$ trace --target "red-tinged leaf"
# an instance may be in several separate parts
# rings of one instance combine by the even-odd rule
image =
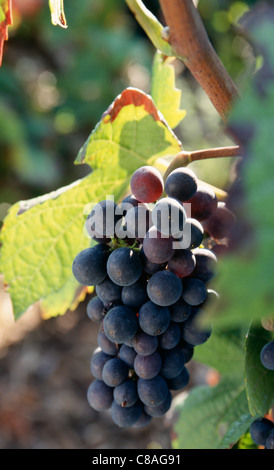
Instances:
[[[12,23],[12,15],[11,4],[11,0],[0,0],[0,67],[2,63],[4,41],[8,39],[8,28]]]

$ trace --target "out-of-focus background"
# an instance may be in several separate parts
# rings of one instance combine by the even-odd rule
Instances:
[[[113,99],[129,85],[149,93],[152,63],[155,50],[137,23],[123,0],[64,0],[68,29],[52,26],[47,0],[13,0],[13,26],[9,28],[9,38],[4,47],[3,65],[0,69],[0,225],[9,206],[17,201],[32,198],[59,188],[87,174],[91,170],[86,166],[74,165],[74,160],[80,148]],[[108,413],[99,414],[89,408],[86,399],[86,391],[91,379],[89,364],[92,352],[97,345],[98,326],[90,322],[85,313],[86,300],[74,311],[58,317],[42,321],[38,306],[32,306],[15,324],[12,314],[12,307],[1,278],[0,291],[0,449],[46,448],[73,449],[171,448],[172,422],[169,416],[155,420],[147,428],[140,430],[119,430],[112,422]],[[198,6],[210,39],[224,65],[239,87],[254,67],[252,52],[236,21],[255,1],[199,0]],[[231,144],[216,110],[181,62],[175,61],[177,86],[182,90],[182,107],[188,114],[175,131],[187,151]],[[233,166],[230,158],[192,164],[201,178],[224,189],[228,186],[233,174]],[[213,371],[195,362],[195,356],[189,365],[191,377],[188,388],[201,384],[213,384],[217,378]],[[158,0],[143,2],[163,23]]]

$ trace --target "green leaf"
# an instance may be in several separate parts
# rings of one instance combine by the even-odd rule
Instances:
[[[186,111],[180,109],[181,99],[181,90],[175,87],[175,70],[172,64],[174,58],[169,58],[157,51],[154,57],[151,87],[151,95],[157,107],[167,121],[171,128],[174,129],[186,115]]]
[[[129,89],[122,93],[103,116],[79,154],[77,163],[87,163],[93,166],[93,172],[86,177],[54,192],[29,201],[22,201],[12,206],[4,222],[1,233],[1,249],[0,268],[9,291],[16,320],[30,306],[42,298],[42,309],[44,316],[63,314],[75,301],[75,292],[79,287],[72,278],[71,268],[73,260],[77,253],[89,245],[90,241],[82,231],[89,206],[111,195],[118,202],[128,189],[132,172],[141,165],[154,163],[158,157],[177,153],[182,146],[171,130],[162,120],[151,98],[138,90]],[[51,302],[56,302],[54,307]],[[72,291],[68,294],[70,287]]]
[[[260,360],[260,353],[263,346],[272,339],[271,333],[260,326],[253,324],[250,328],[246,340],[246,353],[245,366],[246,386],[246,390],[250,411],[253,416],[257,414],[264,416],[269,410],[274,403],[274,371],[267,370],[262,364]]]
[[[245,334],[240,330],[231,329],[219,330],[214,328],[211,336],[207,342],[195,348],[194,355],[194,359],[197,361],[214,368],[224,375],[243,375],[244,373],[245,355],[243,338]]]
[[[223,449],[228,448],[234,443],[246,432],[254,418],[250,416],[244,385],[242,381],[225,378],[216,386],[212,387],[202,386],[198,386],[191,390],[189,394],[182,404],[175,407],[175,416],[179,414],[174,426],[176,437],[172,447],[183,449]]]

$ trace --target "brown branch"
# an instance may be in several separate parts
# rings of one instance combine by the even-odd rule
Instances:
[[[159,0],[164,17],[170,33],[169,42],[179,58],[184,62],[187,67],[206,93],[223,120],[225,121],[233,101],[238,97],[238,92],[234,83],[228,74],[216,53],[210,41],[198,11],[194,5],[192,0]]]

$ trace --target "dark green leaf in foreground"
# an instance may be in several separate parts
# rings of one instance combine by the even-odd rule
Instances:
[[[175,409],[175,415],[179,414],[174,426],[176,437],[173,442],[173,447],[181,449],[223,449],[228,448],[240,438],[247,431],[253,419],[250,415],[244,385],[242,381],[225,378],[218,385],[213,387],[203,386],[193,388],[183,403],[178,405]]]
[[[136,89],[126,89],[113,103],[97,125],[87,142],[80,152],[76,163],[87,163],[94,169],[88,176],[64,188],[31,201],[22,201],[12,206],[4,222],[1,233],[1,248],[0,269],[12,301],[15,319],[24,313],[26,309],[37,301],[42,300],[42,312],[45,317],[65,313],[82,294],[72,275],[72,262],[77,253],[89,245],[90,241],[83,231],[85,218],[93,204],[111,195],[117,202],[127,192],[132,172],[137,168],[145,164],[154,164],[158,158],[178,153],[181,149],[181,144],[158,112],[150,96]]]
[[[260,326],[256,324],[250,327],[246,340],[246,355],[245,366],[246,390],[250,411],[253,416],[257,414],[264,416],[269,410],[274,402],[274,371],[267,370],[262,364],[260,360],[260,353],[263,346],[272,339],[271,333]]]

